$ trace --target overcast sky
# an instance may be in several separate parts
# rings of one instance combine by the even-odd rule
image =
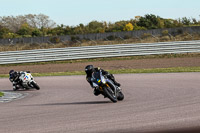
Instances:
[[[94,20],[100,21],[113,22],[124,20],[129,20],[137,16],[143,16],[146,14],[152,14],[157,15],[164,18],[169,18],[176,19],[184,17],[192,17],[200,20],[200,0],[0,0],[0,16],[14,16],[30,14],[38,14],[42,13],[50,17],[54,21],[58,24],[62,24],[71,26],[75,26],[81,23],[86,24]]]

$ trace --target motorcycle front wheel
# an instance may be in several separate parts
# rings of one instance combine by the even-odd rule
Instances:
[[[40,90],[40,87],[36,84],[38,83],[32,82],[31,83],[32,85],[35,89]]]
[[[117,101],[117,99],[115,95],[114,94],[114,93],[111,88],[107,87],[104,87],[103,90],[105,95],[114,103],[118,102]]]
[[[118,97],[116,98],[120,101],[122,101],[124,98],[124,94],[122,92],[118,92]]]

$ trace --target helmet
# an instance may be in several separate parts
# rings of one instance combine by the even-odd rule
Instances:
[[[94,72],[94,68],[93,65],[87,65],[85,68],[85,72],[88,74],[92,74],[90,73]]]
[[[10,74],[14,73],[14,70],[10,70],[9,73]]]
[[[9,74],[10,78],[9,77],[10,81],[14,81],[17,77],[18,76],[17,72],[13,71],[15,70],[10,70]]]

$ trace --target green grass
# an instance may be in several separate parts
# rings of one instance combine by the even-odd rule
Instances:
[[[10,76],[7,74],[0,74],[0,78],[8,78]]]
[[[200,67],[176,67],[172,68],[161,68],[145,69],[125,69],[115,70],[111,70],[108,72],[116,74],[129,73],[170,73],[185,72],[200,72]]]
[[[85,74],[84,71],[75,71],[71,72],[63,72],[49,73],[33,73],[32,75],[36,77],[45,76],[62,76],[69,75],[67,76],[74,75],[84,75]]]
[[[177,67],[173,68],[161,68],[145,69],[126,69],[110,70],[106,70],[109,72],[113,74],[117,74],[130,73],[165,73],[182,72],[200,72],[200,67]],[[57,76],[74,75],[85,75],[85,72],[83,71],[76,71],[72,72],[67,72],[51,73],[34,73],[33,76]]]
[[[2,92],[0,92],[0,97],[4,96],[4,93]]]
[[[200,67],[176,67],[172,68],[160,68],[144,69],[125,69],[111,70],[107,70],[111,73],[113,74],[117,74],[134,73],[169,73],[186,72],[200,72]],[[46,76],[64,76],[69,75],[67,76],[74,75],[85,75],[85,72],[83,71],[76,71],[72,72],[65,72],[49,73],[35,73],[31,74],[35,77]],[[1,78],[8,78],[8,74],[6,75],[0,75]]]

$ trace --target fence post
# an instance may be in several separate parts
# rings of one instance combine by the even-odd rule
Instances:
[[[160,39],[152,34],[151,35],[152,37],[156,39],[157,39],[158,43],[160,40]]]
[[[175,39],[173,40],[176,41],[176,38],[172,35],[169,33],[168,34],[169,36]]]
[[[89,40],[93,42],[96,44],[97,46],[97,42],[91,39]]]

